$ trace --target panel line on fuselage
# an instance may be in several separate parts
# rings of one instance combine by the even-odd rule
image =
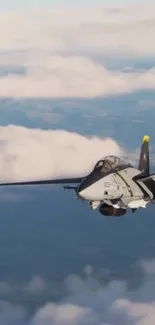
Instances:
[[[148,189],[152,193],[153,197],[154,200],[155,198],[155,182],[152,177],[148,177],[150,178],[144,179],[141,181]]]
[[[148,198],[153,199],[153,195],[151,191],[149,189],[143,182],[144,181],[135,181],[134,179],[134,181],[138,186],[141,190],[144,195],[144,199],[150,199]]]
[[[123,165],[118,167],[117,167],[107,172],[100,172],[92,171],[82,182],[79,186],[78,189],[79,192],[94,184],[96,182],[97,182],[103,178],[111,174],[116,173],[116,174],[120,171],[125,170],[123,169],[130,167],[127,165]]]
[[[129,192],[133,198],[133,191],[132,191],[130,186],[124,177],[120,174],[118,173],[120,172],[116,172],[116,175],[120,177],[127,187],[129,191]]]

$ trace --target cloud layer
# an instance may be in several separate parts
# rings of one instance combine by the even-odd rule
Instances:
[[[37,9],[29,12],[6,12],[1,13],[0,26],[1,39],[0,50],[11,50],[40,49],[48,50],[58,52],[86,51],[87,52],[107,54],[120,55],[154,55],[155,51],[155,46],[153,40],[155,28],[154,17],[155,19],[155,4],[149,4],[126,7],[115,6],[105,7],[101,6],[91,7],[73,7],[69,8],[53,7]]]
[[[62,130],[54,130],[45,131],[38,129],[30,129],[10,125],[6,127],[0,127],[0,180],[13,180],[32,179],[67,176],[79,175],[83,176],[89,172],[94,166],[99,158],[111,154],[115,154],[119,156],[125,155],[124,149],[120,147],[116,141],[110,138],[103,139],[93,136],[95,137],[88,138],[76,133],[72,133]]]
[[[111,60],[118,58],[138,58],[150,56],[154,56],[155,52],[154,34],[155,32],[155,4],[149,4],[144,6],[140,5],[128,7],[108,8],[104,7],[76,8],[64,9],[66,8],[43,8],[29,12],[6,12],[0,13],[0,71],[3,71],[0,81],[0,96],[5,97],[9,96],[16,97],[59,97],[83,97],[106,96],[112,94],[117,94],[145,89],[155,89],[155,68],[145,71],[140,71],[136,72],[131,69],[126,72],[107,69],[104,63],[104,58],[111,58]],[[103,64],[96,59],[97,56],[102,57]],[[20,68],[23,72],[19,73]],[[11,72],[14,68],[14,74]]]
[[[143,272],[143,282],[138,289],[133,290],[129,289],[127,282],[123,282],[115,280],[111,280],[108,284],[104,285],[101,283],[101,279],[93,274],[93,270],[83,278],[73,275],[67,277],[61,287],[65,288],[66,295],[62,300],[56,303],[48,301],[36,309],[33,315],[28,315],[25,306],[19,305],[21,306],[10,304],[6,300],[0,301],[0,325],[7,325],[8,323],[11,325],[64,325],[153,325],[155,317],[155,295],[154,291],[155,279],[155,265],[154,260],[150,262],[142,262],[135,266],[135,270],[139,268],[139,272]],[[23,288],[18,288],[18,290],[25,290],[29,289],[29,294],[38,296],[43,294],[47,290],[52,290],[52,286],[39,277],[35,278],[32,278],[31,282]],[[11,288],[7,285],[3,284],[4,287]],[[1,285],[0,287],[0,294],[1,292]]]
[[[97,96],[105,96],[115,94],[128,93],[134,91],[145,89],[155,89],[155,68],[151,68],[149,71],[135,72],[111,71],[107,69],[102,65],[97,63],[90,59],[85,57],[77,57],[73,56],[71,57],[53,56],[49,57],[46,53],[38,56],[37,53],[26,66],[25,75],[17,74],[13,75],[11,72],[9,76],[4,76],[0,78],[0,97],[7,97],[9,96],[14,97],[33,98],[37,97],[44,98],[65,98],[76,97],[89,98]]]

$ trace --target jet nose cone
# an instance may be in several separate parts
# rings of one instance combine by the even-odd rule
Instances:
[[[82,185],[81,183],[77,189],[77,195],[81,198],[83,199],[84,197],[83,198],[84,192],[84,188],[83,184]]]
[[[81,199],[85,199],[85,197],[84,192],[86,191],[80,191],[79,193],[78,191],[78,195]]]
[[[77,194],[79,197],[80,198],[83,200],[87,200],[89,199],[88,195],[89,189],[89,184],[88,180],[84,180],[79,186],[77,189]]]

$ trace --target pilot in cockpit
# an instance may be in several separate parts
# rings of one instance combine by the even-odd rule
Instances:
[[[121,160],[119,157],[115,156],[108,156],[103,159],[99,160],[95,166],[94,171],[103,172],[108,172],[113,169],[125,164],[127,164],[126,162],[122,161]]]

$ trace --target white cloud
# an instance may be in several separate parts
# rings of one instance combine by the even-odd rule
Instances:
[[[113,6],[79,7],[63,8],[59,7],[47,7],[26,12],[2,12],[0,22],[1,43],[0,46],[2,50],[13,49],[45,49],[55,51],[75,51],[83,50],[95,52],[110,53],[113,51],[116,53],[129,55],[130,54],[138,55],[151,54],[155,54],[155,46],[153,41],[155,25],[154,23],[155,13],[155,4],[149,4],[126,7]]]
[[[35,309],[34,313],[28,316],[27,311],[21,306],[11,304],[5,301],[0,301],[0,325],[13,325],[17,324],[21,325],[153,325],[155,318],[155,293],[154,289],[155,283],[155,269],[153,270],[155,263],[151,261],[141,263],[141,270],[138,271],[143,273],[143,281],[139,287],[134,290],[129,289],[127,283],[124,281],[119,281],[115,280],[111,281],[106,285],[101,284],[101,280],[92,273],[83,278],[72,276],[68,276],[66,286],[68,291],[66,296],[58,302],[47,301],[47,302]],[[147,265],[148,270],[150,262],[151,273],[149,273],[145,266]]]
[[[63,301],[57,304],[51,303],[47,303],[37,311],[31,322],[31,325],[85,325],[153,325],[155,317],[155,295],[154,291],[155,277],[155,270],[152,269],[153,278],[150,275],[143,266],[143,264],[147,264],[148,269],[150,263],[142,262],[142,270],[144,274],[144,281],[138,289],[134,291],[128,290],[127,282],[112,281],[105,287],[101,284],[99,280],[95,279],[93,274],[84,280],[77,277],[69,277],[69,281],[67,283],[70,290],[70,295]],[[95,280],[98,285],[95,290],[92,284]],[[153,268],[154,263],[151,262],[151,268]]]
[[[0,97],[5,97],[9,96],[14,97],[39,97],[46,98],[85,97],[106,96],[112,94],[120,94],[126,92],[130,92],[142,89],[155,89],[155,67],[147,71],[139,72],[132,72],[110,71],[100,64],[95,63],[94,61],[88,58],[75,56],[70,57],[54,56],[49,57],[49,55],[44,55],[34,57],[26,64],[25,64],[27,72],[23,75],[11,75],[0,78]]]
[[[36,277],[33,277],[31,281],[29,283],[25,288],[26,292],[30,293],[31,294],[37,295],[42,293],[46,290],[45,289],[47,290],[46,286],[46,282],[39,276],[34,276]]]
[[[118,71],[111,71],[107,69],[102,65],[89,58],[97,55],[114,59],[117,57],[129,57],[154,56],[155,52],[155,44],[154,40],[155,28],[155,5],[153,4],[126,7],[110,8],[106,7],[74,8],[68,9],[51,7],[33,10],[30,12],[6,12],[0,13],[0,49],[1,53],[0,58],[0,67],[25,67],[25,75],[11,75],[0,77],[0,97],[6,96],[19,97],[84,97],[105,96],[111,94],[117,94],[134,91],[142,89],[155,89],[155,69],[153,68],[147,71],[134,72],[133,69]]]
[[[13,180],[32,179],[67,176],[79,175],[83,176],[90,172],[97,160],[109,154],[115,154],[122,157],[125,153],[124,149],[120,147],[116,141],[110,138],[103,139],[95,136],[88,138],[76,133],[73,133],[62,130],[51,130],[45,131],[38,129],[28,129],[23,127],[11,126],[4,127],[0,127],[0,181],[5,180]]]
[[[0,301],[0,325],[9,325],[7,324],[14,325],[21,325],[25,319],[26,313],[25,308],[19,306],[15,306],[10,303],[4,301]]]

